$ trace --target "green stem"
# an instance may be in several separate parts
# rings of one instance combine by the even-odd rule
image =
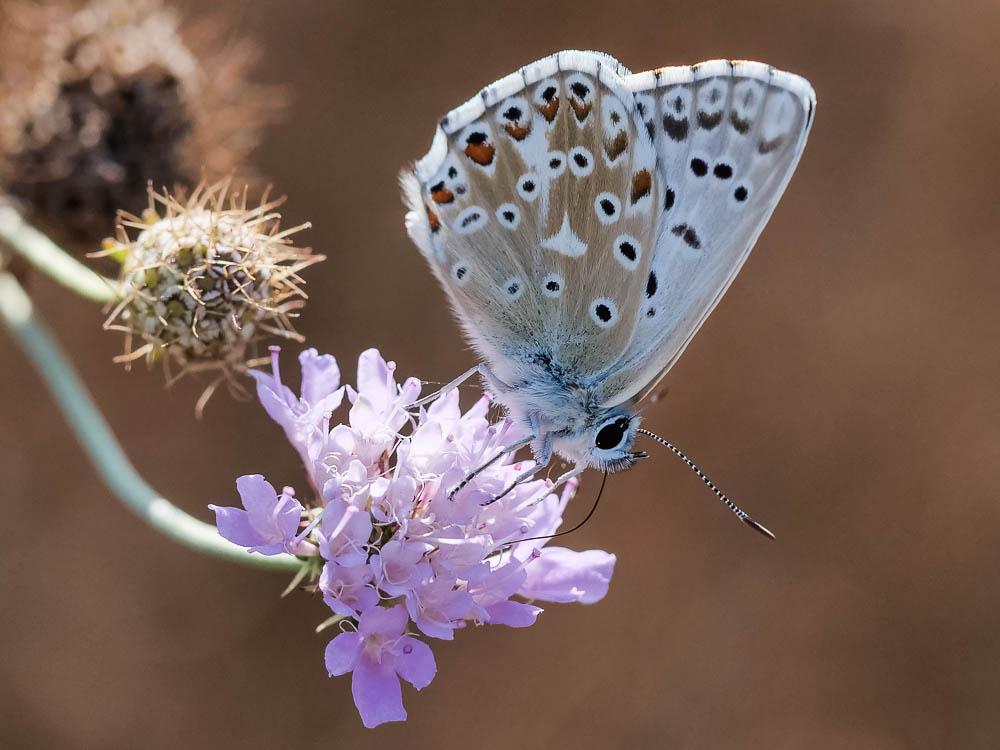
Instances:
[[[248,554],[246,550],[221,538],[214,526],[196,519],[174,505],[154,490],[135,470],[84,386],[33,308],[31,300],[11,274],[0,272],[0,318],[31,360],[44,379],[53,397],[103,480],[122,502],[154,528],[181,543],[196,550],[235,561],[267,568],[294,571],[301,569],[302,561],[289,554],[266,557],[258,554]]]
[[[0,241],[22,256],[40,270],[61,284],[84,297],[101,303],[113,301],[117,296],[115,282],[98,274],[69,255],[46,236],[25,222],[10,205],[0,205]]]

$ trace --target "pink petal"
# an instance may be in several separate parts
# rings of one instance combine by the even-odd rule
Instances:
[[[251,547],[261,541],[260,534],[250,525],[247,512],[237,508],[209,505],[208,507],[216,513],[216,525],[221,536],[231,542],[240,546]]]
[[[325,652],[325,662],[328,673],[331,677],[345,674],[354,670],[358,662],[358,658],[362,647],[362,640],[358,633],[352,632],[345,632],[335,637],[327,646]]]
[[[260,474],[240,476],[236,481],[237,490],[240,496],[242,503],[249,513],[259,516],[267,516],[272,512],[277,502],[278,494],[273,486]]]
[[[379,607],[372,608],[362,615],[358,625],[359,631],[362,636],[382,635],[389,639],[399,637],[404,632],[408,619],[407,611],[403,606],[397,605],[391,608]]]
[[[400,640],[395,666],[396,672],[405,680],[419,690],[429,685],[436,673],[436,663],[432,651],[428,645],[414,638],[407,636]]]
[[[366,658],[360,658],[353,672],[352,691],[355,703],[365,727],[372,728],[389,721],[404,721],[407,715],[402,703],[401,689],[399,679],[389,663],[377,664]]]
[[[606,596],[616,560],[615,556],[599,549],[580,552],[558,547],[547,547],[541,551],[541,556],[526,566],[527,578],[518,593],[527,598],[555,602],[579,602],[590,605]]]
[[[319,355],[316,350],[311,348],[300,353],[299,360],[302,372],[302,399],[311,406],[315,407],[320,401],[335,393],[340,387],[340,371],[335,358],[330,355]]]
[[[486,608],[490,618],[490,623],[519,628],[528,627],[534,624],[538,616],[543,610],[532,605],[507,600],[499,602]]]

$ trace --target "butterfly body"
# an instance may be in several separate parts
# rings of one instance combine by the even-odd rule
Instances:
[[[466,334],[484,362],[479,369],[496,398],[525,429],[538,464],[545,465],[558,453],[582,468],[624,469],[644,455],[631,450],[638,428],[637,405],[676,360],[738,272],[794,170],[812,120],[815,98],[805,80],[760,64],[725,61],[632,74],[609,56],[588,52],[561,52],[535,62],[493,84],[443,118],[428,154],[401,178],[408,208],[407,229],[441,283]]]

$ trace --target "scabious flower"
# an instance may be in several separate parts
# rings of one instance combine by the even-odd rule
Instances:
[[[179,366],[183,372],[214,368],[228,374],[243,369],[248,346],[266,333],[297,339],[290,320],[304,303],[300,271],[324,257],[291,245],[289,236],[305,226],[280,231],[280,215],[274,211],[279,202],[267,201],[248,209],[245,193],[230,195],[228,180],[196,189],[186,201],[150,190],[150,207],[141,217],[122,216],[117,241],[106,241],[104,252],[121,261],[120,302],[111,313],[104,327],[125,332],[125,352],[118,360],[128,363],[137,358]],[[312,408],[328,409],[339,396],[336,390],[313,402]],[[128,228],[138,235],[130,240]],[[317,388],[326,389],[321,377]]]
[[[577,487],[575,479],[557,496],[546,479],[529,481],[493,502],[527,466],[509,455],[495,462],[451,498],[448,493],[471,472],[520,437],[512,421],[490,422],[487,396],[463,414],[456,389],[441,395],[425,408],[412,408],[422,386],[414,377],[398,382],[394,366],[373,349],[360,355],[355,386],[343,385],[335,359],[308,349],[300,355],[303,388],[298,396],[282,382],[276,348],[272,348],[272,372],[254,372],[259,399],[303,460],[310,489],[308,502],[288,489],[279,494],[259,474],[239,478],[238,489],[245,509],[213,507],[221,536],[262,555],[288,551],[300,556],[312,577],[306,588],[320,593],[342,631],[326,647],[326,666],[331,677],[351,673],[353,698],[366,727],[406,719],[399,679],[421,689],[429,684],[437,671],[432,651],[419,637],[448,640],[467,625],[531,626],[542,611],[537,601],[594,603],[606,595],[616,557],[600,550],[581,552],[552,547],[532,538],[554,534]],[[346,398],[350,406],[344,423],[335,423],[332,416]]]
[[[239,169],[258,141],[261,128],[281,110],[283,96],[272,88],[247,81],[258,49],[247,39],[235,39],[220,17],[181,28],[177,12],[162,0],[90,0],[86,2],[7,0],[0,32],[0,180],[6,193],[22,200],[26,213],[61,240],[91,250],[112,228],[116,209],[139,212],[144,204],[146,184],[193,187],[204,174],[215,180]]]

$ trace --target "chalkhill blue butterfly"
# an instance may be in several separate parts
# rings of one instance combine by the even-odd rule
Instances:
[[[807,80],[756,62],[720,60],[633,74],[611,57],[595,52],[564,51],[541,59],[489,85],[440,121],[430,151],[402,176],[408,234],[429,261],[481,363],[446,388],[453,387],[477,372],[527,437],[506,447],[493,461],[529,445],[536,462],[518,481],[528,479],[559,455],[574,465],[555,482],[557,486],[590,466],[610,473],[625,469],[647,454],[632,449],[638,433],[659,441],[689,465],[739,518],[764,534],[772,534],[729,500],[677,447],[639,427],[638,404],[664,377],[735,278],[787,185],[804,148],[815,110],[815,95]]]

